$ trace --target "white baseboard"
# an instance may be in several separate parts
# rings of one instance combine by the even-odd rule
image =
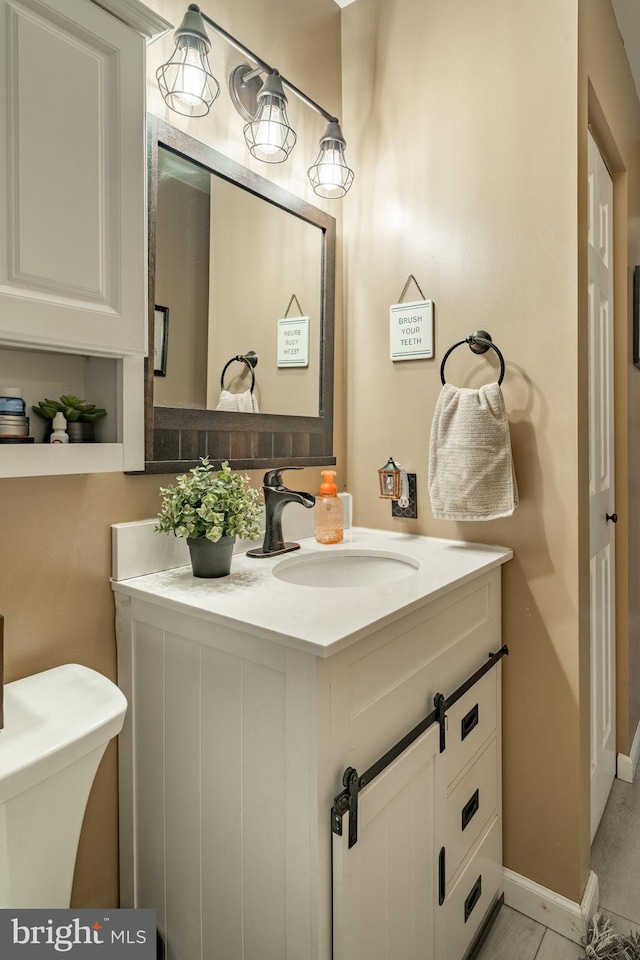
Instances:
[[[599,897],[599,885],[597,875],[590,871],[581,903],[572,901],[537,883],[504,867],[504,895],[506,904],[521,913],[549,928],[564,937],[584,946],[586,939],[588,923],[597,910]]]
[[[616,774],[617,778],[629,783],[633,783],[640,759],[640,723],[638,722],[633,739],[630,756],[625,755],[618,753],[617,760]]]

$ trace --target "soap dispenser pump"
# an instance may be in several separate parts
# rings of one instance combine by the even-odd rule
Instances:
[[[325,478],[320,487],[320,494],[316,501],[314,512],[315,539],[320,543],[327,544],[334,544],[342,541],[344,525],[342,500],[337,496],[337,486],[334,481],[336,470],[325,470],[320,473]]]

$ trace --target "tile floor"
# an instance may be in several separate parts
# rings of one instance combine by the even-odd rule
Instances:
[[[640,930],[640,773],[633,785],[615,779],[603,818],[592,847],[592,868],[599,878],[600,911],[611,918],[615,929],[624,934]],[[503,906],[486,940],[477,956],[477,960],[578,960],[586,955],[583,948],[508,907]]]

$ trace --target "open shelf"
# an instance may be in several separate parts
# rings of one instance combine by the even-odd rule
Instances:
[[[0,444],[0,477],[15,477],[143,470],[144,466],[143,439],[143,359],[128,357],[98,357],[2,346],[0,350],[0,386],[21,386],[30,422],[30,435],[36,439],[34,444]],[[97,442],[53,445],[43,441],[47,423],[32,412],[31,406],[44,398],[57,399],[64,394],[74,394],[107,410],[107,416],[95,423]]]

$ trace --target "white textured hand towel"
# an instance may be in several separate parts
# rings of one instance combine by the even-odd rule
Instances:
[[[478,521],[510,516],[518,505],[518,494],[513,464],[509,429],[504,401],[499,384],[495,382],[476,389],[460,388],[444,384],[437,402],[431,432],[429,455],[429,487],[433,516],[439,519]]]
[[[216,410],[234,412],[259,413],[258,401],[251,389],[240,393],[232,393],[222,388]]]

